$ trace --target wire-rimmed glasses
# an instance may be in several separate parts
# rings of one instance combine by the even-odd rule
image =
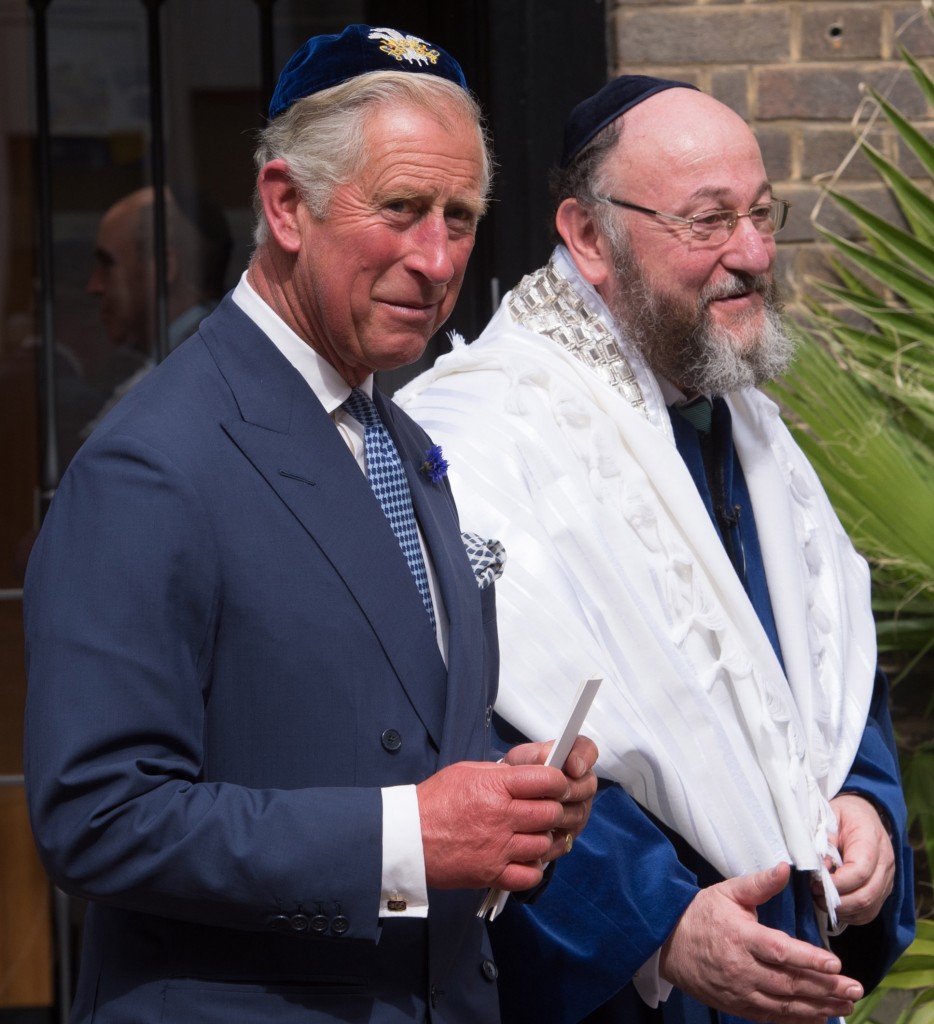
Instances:
[[[762,236],[771,236],[781,230],[785,223],[791,203],[786,200],[774,198],[767,202],[755,204],[746,213],[725,209],[704,211],[688,218],[656,210],[610,196],[603,196],[602,201],[624,208],[689,225],[692,237],[716,246],[725,243],[731,236],[740,218],[747,216]]]

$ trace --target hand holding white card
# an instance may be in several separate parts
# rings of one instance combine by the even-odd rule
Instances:
[[[589,678],[580,684],[566,720],[545,761],[545,766],[554,766],[562,768],[578,735],[603,678]],[[478,909],[477,917],[487,917],[491,922],[501,912],[509,896],[509,892],[498,889],[490,889]]]

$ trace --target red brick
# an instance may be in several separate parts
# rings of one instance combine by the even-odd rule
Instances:
[[[849,126],[823,126],[819,128],[804,127],[801,134],[802,144],[801,153],[800,176],[808,181],[818,175],[829,175],[835,172],[856,144],[856,136]],[[842,176],[846,179],[872,180],[876,177],[872,166],[861,152],[857,152],[850,160]],[[867,140],[879,150],[885,145],[885,136],[882,131],[873,130]]]
[[[807,4],[801,15],[800,34],[800,52],[802,60],[845,60],[882,57],[883,12],[877,4],[870,8],[832,4]]]
[[[918,3],[897,6],[893,13],[895,56],[899,53],[899,47],[904,48],[917,58],[934,55],[934,21],[928,11],[920,7]]]
[[[786,180],[792,177],[792,136],[787,129],[768,126],[755,128],[755,132],[761,151],[764,165],[769,179],[773,181]]]
[[[765,119],[792,118],[803,120],[850,120],[862,97],[860,86],[864,82],[887,94],[891,101],[908,117],[917,117],[926,113],[923,98],[915,83],[904,71],[904,65],[898,62],[887,64],[873,64],[850,67],[834,66],[769,67],[756,70],[757,98],[754,116]]]
[[[710,77],[709,93],[732,109],[743,118],[749,118],[748,91],[748,72],[744,69],[715,70]]]
[[[691,63],[708,64],[733,61],[774,61],[788,59],[790,52],[790,16],[786,6],[766,6],[723,9],[697,7],[661,10],[632,8],[621,11],[617,26],[618,54],[627,67],[637,63]]]

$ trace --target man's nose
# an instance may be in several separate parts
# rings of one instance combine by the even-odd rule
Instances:
[[[409,266],[423,276],[433,285],[445,285],[454,277],[455,267],[451,252],[452,243],[444,214],[439,212],[425,216],[413,230],[413,240],[408,262]]]
[[[748,216],[738,218],[733,233],[725,245],[721,255],[721,262],[727,269],[753,274],[764,274],[771,270],[776,255],[776,246],[773,234],[762,234]]]

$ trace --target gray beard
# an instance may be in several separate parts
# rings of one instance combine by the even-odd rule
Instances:
[[[731,274],[727,280],[702,291],[693,307],[651,287],[631,253],[626,250],[615,253],[616,294],[609,308],[624,336],[638,349],[651,370],[690,394],[701,393],[714,397],[760,385],[785,373],[794,356],[795,344],[783,323],[782,304],[773,281],[764,275]],[[751,289],[762,294],[764,301],[764,318],[760,324],[758,312],[728,329],[711,321],[708,305],[711,300]]]

